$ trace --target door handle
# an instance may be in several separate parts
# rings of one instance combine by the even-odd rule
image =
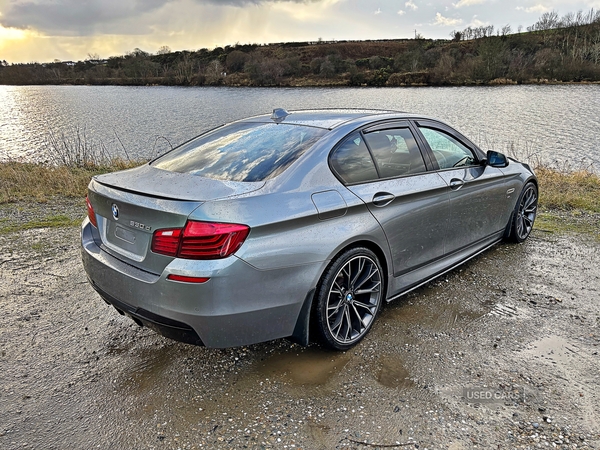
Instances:
[[[451,178],[449,185],[452,190],[457,190],[461,188],[465,183],[464,180],[453,178],[452,180]]]
[[[375,206],[379,207],[383,207],[391,203],[395,198],[393,194],[385,192],[379,192],[374,195],[374,196],[372,201]]]

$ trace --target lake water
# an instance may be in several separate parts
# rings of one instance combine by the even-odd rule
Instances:
[[[13,159],[37,162],[46,159],[50,133],[72,139],[77,133],[84,134],[87,145],[104,146],[110,153],[124,155],[123,147],[131,158],[147,158],[185,141],[206,130],[222,123],[252,115],[271,112],[274,107],[290,109],[337,107],[394,109],[428,115],[444,120],[458,129],[486,150],[491,149],[505,152],[513,146],[523,159],[535,159],[541,157],[544,162],[574,169],[593,166],[596,171],[600,168],[600,85],[568,85],[562,86],[444,87],[438,88],[262,88],[63,86],[0,86],[0,160]]]

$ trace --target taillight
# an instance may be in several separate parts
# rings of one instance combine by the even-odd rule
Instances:
[[[153,236],[151,248],[153,252],[171,256],[176,256],[179,248],[180,238],[182,230],[180,229],[164,229],[155,231]]]
[[[87,212],[89,220],[92,225],[97,228],[98,227],[97,222],[96,216],[92,205],[88,197],[86,195],[86,200]]]
[[[238,224],[188,221],[183,229],[179,228],[173,229],[162,229],[154,232],[151,249],[156,253],[188,259],[221,259],[229,256],[239,249],[248,235],[250,228],[245,225]]]
[[[178,253],[178,257],[194,259],[213,259],[224,258],[237,251],[244,241],[250,230],[248,226],[236,224],[201,222],[188,221],[184,230],[180,248]]]

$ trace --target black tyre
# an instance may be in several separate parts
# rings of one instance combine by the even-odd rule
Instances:
[[[380,263],[377,257],[370,249],[358,247],[346,251],[337,257],[332,263],[322,277],[315,295],[315,316],[317,332],[322,343],[327,347],[337,350],[347,350],[360,341],[370,330],[380,308],[384,294],[384,274]]]
[[[535,184],[530,182],[525,185],[522,191],[517,202],[510,227],[510,233],[508,239],[513,242],[520,243],[526,240],[529,236],[532,230],[537,213],[538,195],[538,190]]]

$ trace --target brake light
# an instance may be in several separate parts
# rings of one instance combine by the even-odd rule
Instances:
[[[88,197],[86,195],[86,200],[87,212],[90,223],[95,227],[98,228],[96,216],[92,205]]]
[[[248,235],[250,230],[248,226],[240,224],[188,221],[184,228],[166,229],[156,230],[153,236],[151,250],[156,253],[187,259],[221,259],[229,256],[239,249]]]

